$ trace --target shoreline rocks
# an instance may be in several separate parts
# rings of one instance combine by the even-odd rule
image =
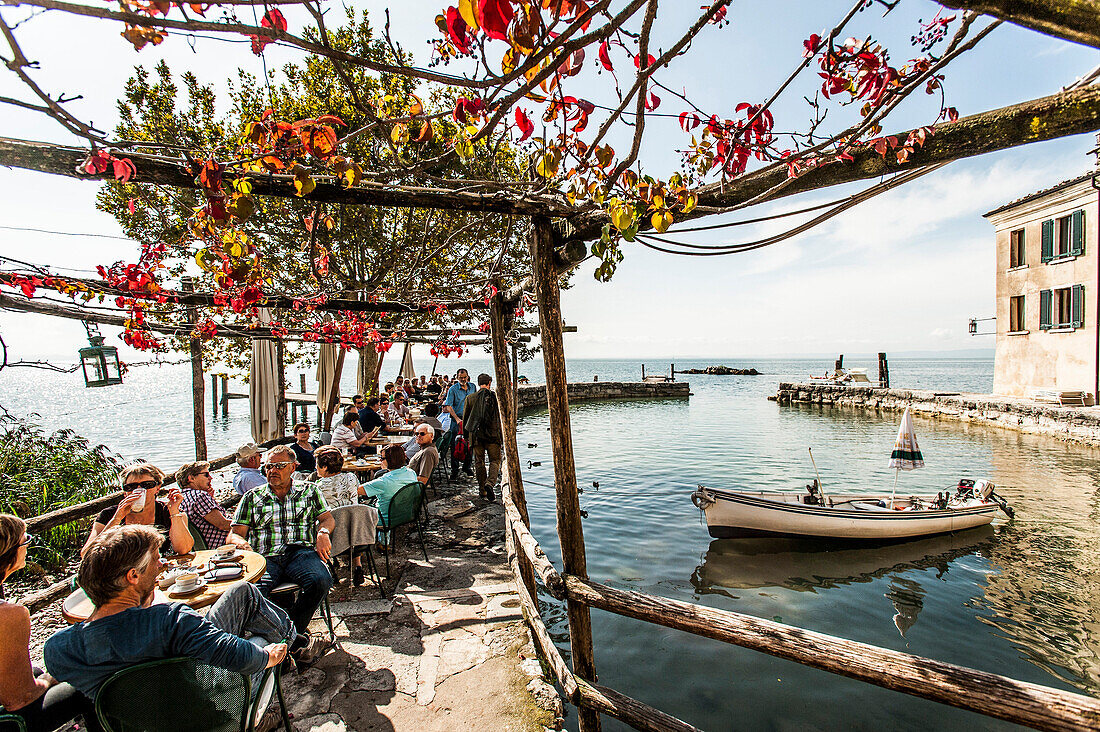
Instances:
[[[719,366],[709,366],[702,369],[698,369],[694,368],[677,370],[677,373],[688,374],[713,375],[762,375],[755,368],[739,369],[721,365]]]

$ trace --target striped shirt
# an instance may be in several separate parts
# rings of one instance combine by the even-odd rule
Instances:
[[[316,526],[318,517],[330,510],[324,497],[315,484],[295,481],[283,500],[277,498],[266,483],[245,494],[237,508],[233,524],[249,527],[248,542],[263,556],[272,556],[281,553],[289,546],[296,545],[314,546],[316,539]]]
[[[181,508],[186,513],[191,524],[201,535],[208,549],[215,549],[226,543],[228,531],[217,527],[206,520],[205,516],[216,510],[221,512],[221,508],[206,491],[188,487],[182,491],[183,499]]]

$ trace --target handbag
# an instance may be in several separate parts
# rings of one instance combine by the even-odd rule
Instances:
[[[452,449],[452,454],[455,460],[462,462],[466,460],[470,453],[470,448],[463,434],[463,429],[461,424],[458,429],[458,434]]]

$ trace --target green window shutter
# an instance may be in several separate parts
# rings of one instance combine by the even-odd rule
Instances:
[[[1049,330],[1052,326],[1052,310],[1053,290],[1042,290],[1040,293],[1040,330]]]
[[[1070,252],[1071,255],[1080,255],[1084,253],[1084,210],[1077,210],[1072,213],[1072,218]]]
[[[1084,285],[1074,285],[1072,289],[1071,310],[1071,325],[1075,328],[1079,328],[1083,327],[1084,299]]]
[[[1049,261],[1053,258],[1054,244],[1054,223],[1053,219],[1042,221],[1041,256],[1041,261],[1045,263]]]

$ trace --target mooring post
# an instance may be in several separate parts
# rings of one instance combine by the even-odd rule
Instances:
[[[533,216],[531,234],[532,267],[536,290],[546,378],[546,390],[554,463],[556,490],[557,527],[565,573],[587,578],[586,559],[568,405],[566,366],[563,345],[560,294],[554,258],[554,235],[550,220],[542,216]],[[573,669],[576,675],[591,682],[596,682],[590,612],[588,606],[568,599],[567,612]],[[587,708],[578,708],[579,732],[597,732],[600,728],[599,713]]]
[[[202,362],[202,349],[201,340],[192,333],[189,337],[190,356],[192,371],[193,419],[196,460],[203,461],[207,460],[207,448],[205,430],[205,416],[204,412],[205,396],[205,387]],[[197,323],[196,308],[192,306],[186,309],[186,323],[192,327]],[[194,292],[194,282],[191,277],[181,277],[181,291],[186,292]]]
[[[284,343],[282,338],[276,338],[277,389],[276,394],[276,420],[278,428],[277,436],[283,438],[286,434],[287,406],[286,397],[286,384]]]
[[[882,388],[889,388],[889,374],[886,352],[880,352],[878,355],[879,377],[879,383]]]
[[[495,387],[502,430],[504,455],[510,494],[524,524],[529,528],[530,524],[521,472],[516,431],[518,415],[518,401],[515,396],[514,383],[509,372],[508,346],[505,335],[510,328],[514,319],[514,308],[511,304],[505,305],[499,290],[490,301],[490,333],[496,383]],[[523,581],[531,597],[537,597],[533,568],[525,553],[519,552],[517,556]]]
[[[228,382],[228,374],[221,374],[219,375],[221,386],[221,405],[223,418],[228,416],[229,395]]]
[[[216,416],[218,407],[219,396],[218,395],[218,378],[216,374],[210,374],[212,404],[212,414]]]
[[[838,372],[843,368],[843,354],[840,354],[835,362],[835,371]]]

